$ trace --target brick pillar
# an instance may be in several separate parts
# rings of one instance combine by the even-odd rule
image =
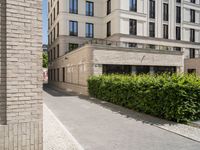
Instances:
[[[43,146],[42,145],[42,99],[42,42],[42,15],[41,17],[42,0],[0,0],[0,9],[1,13],[0,24],[1,35],[0,42],[1,49],[0,56],[1,67],[0,68],[0,150],[16,150],[14,149],[23,150],[42,150]]]

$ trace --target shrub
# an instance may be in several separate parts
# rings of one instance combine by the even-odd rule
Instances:
[[[162,75],[135,75],[131,76],[127,75],[111,75],[93,76],[88,79],[88,84],[89,94],[94,97],[106,101],[119,105],[142,112],[163,118],[173,121],[180,122],[189,122],[195,120],[200,119],[200,78],[194,75],[172,74],[174,75],[164,74]]]

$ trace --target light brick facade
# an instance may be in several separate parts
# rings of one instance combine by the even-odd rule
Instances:
[[[20,0],[0,0],[0,7],[0,53],[0,150],[15,150],[13,149],[22,150],[43,150],[42,141],[42,91],[42,42],[42,23],[41,12],[42,4],[41,0],[28,0],[24,1]]]
[[[196,58],[194,59],[185,59],[185,73],[189,73],[188,72],[192,73],[193,72],[198,74],[199,76],[200,74],[200,58]]]
[[[135,48],[135,49],[130,48],[114,47],[111,45],[88,44],[69,53],[68,53],[52,62],[49,65],[49,83],[57,87],[66,91],[72,91],[81,94],[87,95],[87,79],[92,75],[101,75],[103,72],[103,66],[108,64],[115,65],[124,65],[133,67],[142,65],[147,66],[150,64],[152,67],[161,66],[173,66],[177,68],[177,72],[183,72],[184,61],[184,57],[182,52],[170,51],[163,51],[144,49]],[[132,69],[132,73],[135,74],[134,69]]]

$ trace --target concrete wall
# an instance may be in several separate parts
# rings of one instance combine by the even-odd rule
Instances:
[[[27,149],[39,150],[43,150],[42,141],[42,103],[42,42],[42,24],[41,11],[42,5],[41,0],[22,1],[20,0],[0,0],[1,7],[1,28],[1,49],[0,60],[1,64],[0,71],[0,104],[3,100],[4,109],[0,106],[1,111],[0,112],[0,150],[12,150],[16,149],[21,150],[29,150]],[[6,37],[2,34],[2,31],[6,32]]]

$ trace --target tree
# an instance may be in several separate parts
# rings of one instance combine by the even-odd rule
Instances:
[[[43,52],[43,67],[46,68],[48,67],[48,56],[47,52]]]

